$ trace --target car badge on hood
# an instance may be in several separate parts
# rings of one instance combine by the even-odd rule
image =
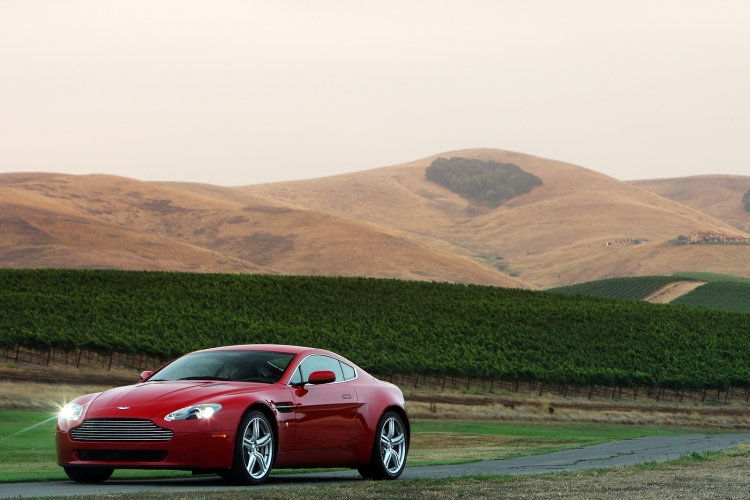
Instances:
[[[120,410],[127,410],[131,408],[128,406],[121,406],[117,408]]]

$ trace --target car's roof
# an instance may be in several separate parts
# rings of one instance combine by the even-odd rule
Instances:
[[[250,344],[248,345],[243,345],[223,346],[204,350],[204,351],[227,350],[250,350],[267,351],[292,354],[298,354],[310,351],[320,351],[317,349],[308,347],[274,344]]]

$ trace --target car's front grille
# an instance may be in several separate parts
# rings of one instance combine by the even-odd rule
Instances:
[[[136,419],[92,419],[85,421],[83,425],[70,431],[73,440],[80,441],[137,442],[162,442],[171,440],[173,435],[171,430],[158,427],[150,420]]]

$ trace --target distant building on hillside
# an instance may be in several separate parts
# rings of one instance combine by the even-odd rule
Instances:
[[[690,234],[690,244],[701,243],[715,242],[718,243],[750,243],[750,238],[746,238],[738,235],[733,235],[711,230],[706,231],[692,231]]]
[[[638,245],[644,244],[648,243],[649,240],[645,239],[636,239],[632,241],[633,244]]]

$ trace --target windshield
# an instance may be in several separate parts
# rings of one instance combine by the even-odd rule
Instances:
[[[269,383],[275,383],[281,378],[290,362],[294,358],[294,354],[247,350],[223,350],[192,353],[176,360],[157,373],[148,381],[201,380],[218,380]]]

